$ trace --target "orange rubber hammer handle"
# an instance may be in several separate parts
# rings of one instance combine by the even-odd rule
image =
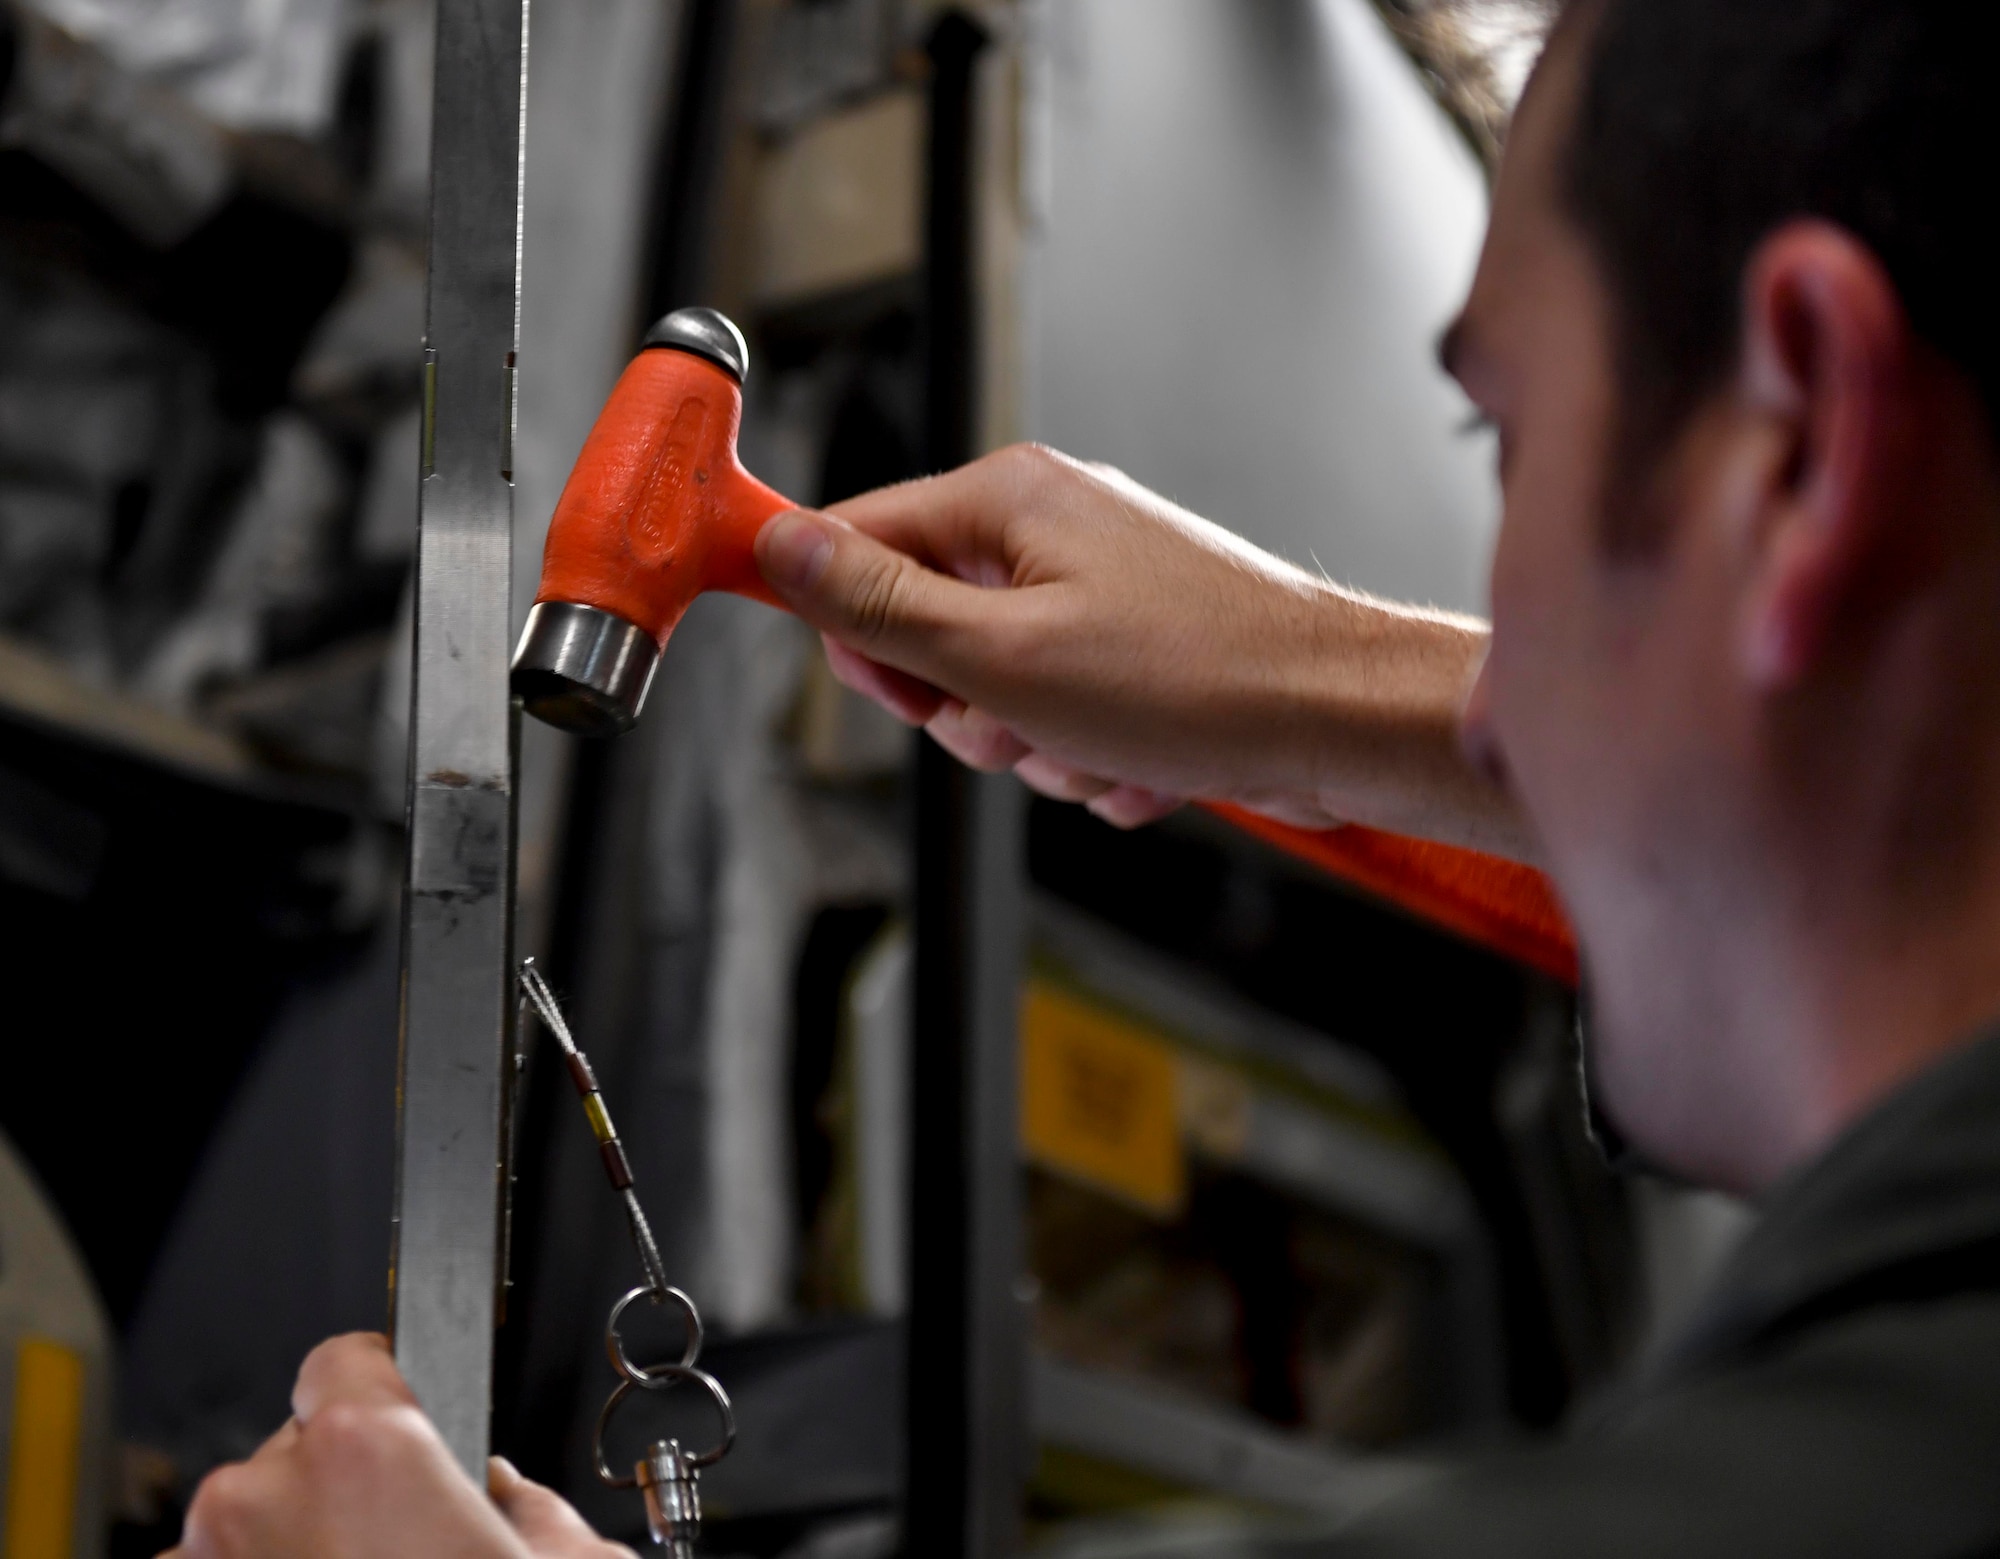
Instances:
[[[756,566],[752,547],[765,521],[794,505],[744,471],[736,451],[743,403],[741,387],[726,370],[689,352],[656,346],[639,352],[623,373],[579,456],[550,523],[537,602],[570,602],[610,612],[642,628],[662,646],[698,593],[720,589],[778,605]]]

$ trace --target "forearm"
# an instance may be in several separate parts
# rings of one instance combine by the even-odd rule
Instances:
[[[1488,629],[1476,619],[1384,603],[1316,581],[1304,597],[1285,662],[1284,714],[1274,728],[1279,741],[1258,754],[1266,772],[1245,775],[1235,801],[1308,828],[1350,822],[1532,861],[1534,842],[1509,796],[1471,763],[1459,740],[1460,713],[1485,653]]]
[[[1023,446],[946,475],[853,499],[832,520],[799,515],[772,522],[760,540],[760,563],[776,594],[827,636],[837,673],[980,769],[1014,768],[1032,787],[1128,826],[1162,815],[1183,799],[1233,801],[1309,827],[1354,822],[1524,857],[1529,841],[1501,791],[1477,774],[1458,747],[1459,714],[1485,648],[1485,628],[1471,620],[1375,602],[1296,569],[1110,471]]]

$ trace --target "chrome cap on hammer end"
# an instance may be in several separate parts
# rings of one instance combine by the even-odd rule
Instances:
[[[637,724],[660,654],[657,644],[642,628],[613,613],[583,605],[548,600],[532,606],[512,665],[511,686],[528,713],[562,730],[580,736],[611,736],[631,730]]]
[[[741,385],[746,381],[749,368],[749,350],[746,340],[735,323],[720,311],[703,307],[688,307],[672,311],[653,324],[643,339],[642,348],[672,348],[703,358],[721,367]]]

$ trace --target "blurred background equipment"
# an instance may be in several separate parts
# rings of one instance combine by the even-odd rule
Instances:
[[[1585,1139],[1563,972],[1202,814],[1131,835],[957,769],[833,681],[810,633],[757,603],[707,597],[675,629],[639,730],[612,744],[521,726],[515,943],[545,968],[589,1044],[639,1179],[662,1188],[660,1255],[715,1327],[705,1361],[737,1403],[739,1447],[703,1480],[709,1553],[833,1559],[1115,1551],[1137,1533],[1339,1515],[1424,1479],[1442,1455],[1559,1422],[1648,1348],[1744,1223],[1740,1208],[1613,1175]],[[0,919],[20,1030],[61,1041],[10,1046],[0,1123],[87,1279],[0,1228],[0,1329],[22,1284],[63,1286],[53,1317],[25,1327],[84,1361],[71,1553],[155,1554],[199,1477],[280,1423],[297,1357],[321,1335],[385,1320],[434,50],[426,0],[7,0],[0,133]],[[742,460],[779,493],[822,504],[1029,436],[1108,461],[1297,562],[1363,588],[1478,611],[1494,514],[1489,450],[1429,353],[1473,268],[1496,139],[1533,48],[1536,6],[1485,0],[601,0],[537,9],[528,95],[511,630],[526,619],[546,525],[586,435],[650,321],[687,304],[724,309],[749,337]],[[605,1307],[630,1284],[629,1239],[546,1053],[519,1079],[511,1275],[495,1357],[494,1443],[627,1541],[644,1523],[590,1468]],[[85,1055],[100,1125],[88,1139],[45,1103],[72,1085]]]

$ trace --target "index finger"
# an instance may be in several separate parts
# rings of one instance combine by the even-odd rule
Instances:
[[[977,532],[976,512],[959,472],[909,480],[824,506],[823,512],[932,568],[950,572],[949,557],[964,550],[968,538]]]
[[[1008,543],[1010,521],[1034,500],[1038,488],[1054,470],[1082,469],[1065,457],[1034,446],[1014,446],[943,474],[907,481],[826,506],[825,511],[872,538],[938,570],[966,577],[998,561],[1011,564]]]
[[[299,1423],[308,1423],[321,1408],[335,1402],[366,1406],[415,1406],[416,1399],[396,1367],[386,1337],[378,1333],[354,1333],[323,1342],[308,1355],[300,1369],[291,1399]]]

